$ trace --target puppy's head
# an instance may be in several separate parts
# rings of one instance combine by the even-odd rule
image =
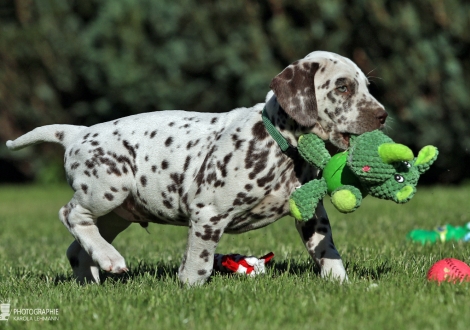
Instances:
[[[289,116],[301,126],[312,127],[312,131],[324,138],[329,139],[331,143],[341,149],[348,148],[350,134],[360,134],[384,127],[387,114],[383,107],[369,92],[367,86],[369,84],[366,75],[350,60],[334,53],[318,51],[309,54],[303,59],[291,64],[272,80],[270,87],[273,91],[279,104]]]

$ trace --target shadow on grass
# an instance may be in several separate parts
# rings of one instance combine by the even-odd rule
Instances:
[[[101,272],[100,277],[102,282],[108,279],[113,279],[113,280],[125,283],[131,280],[138,279],[145,275],[158,280],[171,278],[177,280],[177,274],[179,266],[162,262],[158,262],[154,264],[139,263],[135,268],[131,266],[128,273],[121,275],[117,275]],[[319,271],[310,264],[304,262],[300,263],[287,260],[285,261],[269,263],[267,272],[272,274],[276,277],[284,274],[301,276],[307,273],[313,273],[311,272],[319,273]],[[209,283],[213,275],[230,277],[238,274],[229,273],[217,271],[213,271],[212,275],[208,280]]]
[[[169,279],[167,278],[177,280],[177,274],[179,266],[163,262],[158,262],[155,264],[149,264],[141,262],[135,266],[130,265],[128,273],[122,274],[113,274],[101,271],[100,274],[100,280],[102,284],[109,280],[117,282],[124,283],[136,280],[145,276],[158,280]],[[271,262],[268,266],[267,273],[272,275],[274,278],[285,274],[290,275],[301,276],[312,273],[319,274],[319,270],[310,263],[305,262],[297,262],[289,260]],[[75,280],[71,272],[68,274],[58,274],[52,277],[44,274],[39,275],[40,280],[46,282],[52,282],[56,285],[74,281]],[[214,271],[212,275],[232,277],[235,274],[216,271]]]
[[[141,263],[134,267],[130,266],[130,271],[124,274],[113,274],[104,272],[100,272],[100,279],[102,284],[110,280],[116,282],[125,283],[136,280],[145,276],[160,281],[165,279],[169,279],[177,281],[178,266],[176,265],[163,262],[158,262],[154,264]],[[267,272],[274,277],[285,275],[300,276],[311,274],[319,275],[319,269],[311,263],[304,262],[297,262],[290,260],[283,261],[275,261],[269,264]],[[392,271],[392,267],[385,261],[376,265],[365,265],[346,263],[346,267],[347,273],[361,279],[378,280]],[[66,274],[58,274],[52,277],[44,274],[39,275],[40,280],[46,282],[52,282],[56,285],[74,281],[72,273]],[[221,276],[232,276],[235,274],[216,271],[212,275]]]
[[[359,264],[355,264],[351,265],[351,263],[346,263],[346,270],[349,275],[354,275],[361,279],[378,280],[384,276],[392,271],[392,267],[388,264],[387,260],[380,263],[381,264],[364,266]]]
[[[301,276],[305,274],[310,273],[309,274],[313,272],[318,275],[320,271],[314,264],[305,262],[306,261],[300,262],[296,262],[292,260],[286,260],[282,261],[276,261],[270,266],[273,270],[273,273],[278,275],[285,274]]]
[[[103,284],[106,280],[111,280],[123,283],[136,280],[145,276],[154,279],[158,280],[162,280],[166,278],[175,279],[177,278],[178,266],[173,264],[169,264],[164,262],[158,262],[155,264],[148,264],[144,262],[140,262],[135,266],[129,265],[129,271],[124,274],[113,274],[101,271],[100,274],[100,279]]]

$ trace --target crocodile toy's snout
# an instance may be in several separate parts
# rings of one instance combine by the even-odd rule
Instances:
[[[396,193],[395,197],[396,199],[395,201],[398,203],[405,203],[409,201],[412,198],[416,191],[416,188],[412,186],[408,185],[406,185]]]

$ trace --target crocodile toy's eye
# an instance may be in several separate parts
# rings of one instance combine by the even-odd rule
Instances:
[[[341,86],[336,88],[340,93],[344,93],[348,92],[348,90],[347,86]]]
[[[399,183],[403,183],[404,181],[404,180],[403,176],[396,174],[394,177],[397,182]]]
[[[412,165],[408,162],[406,161],[402,162],[408,167],[406,168],[410,168],[411,166]]]

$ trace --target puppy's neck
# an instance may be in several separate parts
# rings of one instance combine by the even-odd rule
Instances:
[[[312,127],[305,127],[300,125],[289,116],[283,109],[279,104],[275,95],[274,95],[266,102],[266,112],[268,117],[275,127],[284,137],[292,146],[296,147],[299,137],[304,134],[311,133],[315,134],[324,140],[327,140],[329,136],[323,129],[319,123],[317,123]]]

